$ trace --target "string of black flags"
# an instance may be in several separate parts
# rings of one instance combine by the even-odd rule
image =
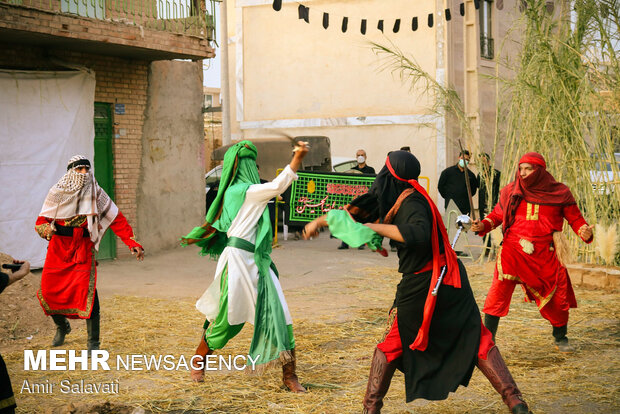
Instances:
[[[435,20],[435,16],[432,12],[425,16],[415,16],[411,17],[411,30],[415,32],[420,26],[420,22],[426,18],[426,25],[430,28],[434,27]],[[298,8],[298,18],[305,21],[306,23],[310,23],[310,7],[303,4],[299,3]],[[337,16],[339,20],[335,23],[340,23],[341,30],[345,34],[349,29],[349,17],[347,16]],[[392,33],[398,33],[401,29],[401,22],[406,20],[397,17],[396,19],[389,19],[394,21],[392,28]],[[360,18],[360,33],[364,36],[367,32],[369,19],[365,18]],[[324,29],[330,28],[330,14],[326,12],[322,12],[322,25]],[[383,33],[386,26],[386,19],[371,19],[377,23],[376,29]],[[452,12],[449,6],[444,11],[444,19],[449,22],[452,18]],[[280,11],[282,7],[282,0],[273,0],[273,10]],[[465,16],[465,5],[462,1],[459,5],[459,16]],[[474,0],[475,10],[479,9],[481,0]],[[340,17],[343,19],[340,22]],[[321,13],[319,10],[319,16]]]

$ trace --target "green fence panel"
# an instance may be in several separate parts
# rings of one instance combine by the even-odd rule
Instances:
[[[332,209],[339,209],[348,204],[355,198],[367,192],[374,181],[376,176],[357,174],[307,172],[298,172],[299,179],[292,183],[289,201],[289,222],[308,222],[325,214]]]

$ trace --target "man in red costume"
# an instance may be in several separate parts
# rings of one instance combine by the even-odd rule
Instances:
[[[546,162],[540,154],[531,151],[520,159],[515,179],[500,191],[500,200],[491,213],[482,220],[473,223],[472,230],[483,236],[501,224],[504,237],[497,260],[493,281],[484,305],[485,325],[495,336],[500,318],[507,315],[515,285],[521,284],[528,300],[536,303],[542,316],[552,324],[556,348],[562,352],[571,352],[573,348],[566,337],[569,309],[577,306],[573,289],[561,254],[561,233],[565,218],[573,229],[587,244],[593,241],[592,227],[587,224],[581,213],[569,188],[556,180],[546,169]]]
[[[106,230],[109,226],[135,254],[138,260],[143,260],[144,254],[143,248],[135,239],[131,226],[115,204],[97,183],[90,168],[90,161],[83,156],[77,155],[69,160],[66,174],[50,189],[36,223],[35,228],[38,234],[49,241],[48,248],[43,270],[40,289],[37,293],[40,303],[46,315],[51,315],[58,328],[51,346],[58,346],[64,343],[65,335],[71,331],[71,327],[67,319],[86,319],[88,338],[87,346],[89,351],[99,349],[99,330],[100,324],[99,303],[96,287],[96,262],[93,257]]]

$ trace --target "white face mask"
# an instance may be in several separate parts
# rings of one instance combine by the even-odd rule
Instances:
[[[361,164],[365,162],[365,157],[362,155],[358,156],[357,157],[357,161],[360,165]]]

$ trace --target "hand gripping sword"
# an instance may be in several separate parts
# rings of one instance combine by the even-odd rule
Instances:
[[[450,247],[454,248],[457,241],[460,235],[463,230],[467,231],[471,226],[471,218],[467,215],[459,215],[456,221],[457,231],[453,240]],[[445,275],[447,268],[446,264],[442,268],[440,275],[432,292],[431,291],[432,296],[437,296],[439,288]]]

